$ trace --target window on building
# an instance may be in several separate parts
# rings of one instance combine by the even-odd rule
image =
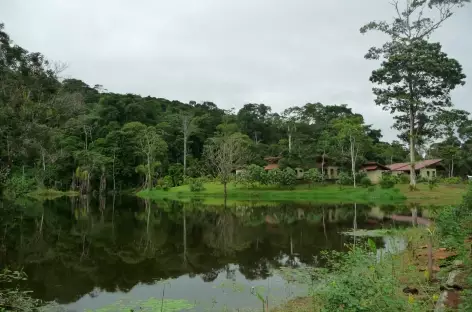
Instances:
[[[334,168],[330,168],[330,174],[329,174],[331,178],[335,176],[334,172]]]
[[[430,177],[430,171],[428,169],[426,172],[428,177]]]

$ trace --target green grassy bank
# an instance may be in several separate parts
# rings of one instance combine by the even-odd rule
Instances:
[[[377,188],[373,189],[346,187],[341,188],[335,185],[317,186],[311,188],[306,185],[299,185],[292,190],[272,187],[266,187],[248,188],[233,184],[228,184],[227,188],[228,194],[227,198],[235,200],[256,200],[271,201],[275,200],[280,201],[306,200],[327,203],[358,203],[383,202],[387,203],[404,201],[406,198],[398,189],[383,189]],[[205,190],[200,192],[191,192],[188,185],[181,186],[172,188],[167,191],[161,190],[145,190],[138,193],[139,197],[154,199],[161,199],[163,198],[181,200],[189,198],[224,198],[224,189],[222,184],[216,183],[205,183]]]
[[[34,191],[27,194],[29,197],[36,198],[49,199],[53,199],[65,196],[78,196],[80,192],[74,191],[62,191],[54,189],[38,189]]]
[[[395,186],[406,196],[408,202],[425,204],[444,205],[457,205],[462,203],[463,197],[466,193],[468,186],[467,184],[440,184],[436,187],[431,190],[427,184],[422,183],[417,185],[417,191],[409,191],[409,184],[400,184]]]

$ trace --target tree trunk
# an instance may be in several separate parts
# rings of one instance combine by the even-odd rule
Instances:
[[[39,229],[40,234],[42,234],[44,219],[44,207],[43,209],[41,218],[40,227],[40,231]]]
[[[322,158],[322,162],[321,166],[323,181],[324,179],[324,173],[325,157],[325,151],[323,151]]]
[[[288,138],[289,150],[289,154],[291,154],[292,146],[292,135],[290,131],[290,127],[287,129],[289,130],[288,133]]]
[[[451,168],[450,177],[453,177],[454,175],[454,159],[450,160],[452,161],[451,164]]]
[[[85,150],[89,149],[88,148],[88,137],[85,125],[83,128],[84,129],[85,139]]]
[[[183,160],[184,164],[183,173],[184,177],[186,176],[187,160],[186,161],[187,157],[187,135],[184,131],[184,158]]]
[[[114,149],[113,156],[113,165],[112,169],[113,173],[112,171],[113,179],[113,194],[117,193],[116,192],[116,188],[115,173],[115,162],[116,156],[116,152]]]
[[[293,237],[291,232],[290,235],[290,255],[293,255],[294,246],[293,243]]]
[[[350,150],[351,154],[351,167],[353,178],[353,185],[355,189],[356,187],[356,182],[355,161],[355,144],[352,137],[351,138],[350,140],[351,146]]]
[[[227,183],[225,180],[224,185],[224,196],[226,199],[227,195]]]
[[[87,172],[86,189],[88,195],[90,192],[90,179],[91,181],[90,177],[90,174],[91,173]]]
[[[152,188],[151,173],[151,167],[150,152],[148,152],[147,157],[147,165],[148,169],[147,180],[147,188],[150,189]]]
[[[72,177],[71,185],[70,188],[71,190],[75,190],[76,188],[76,177],[75,172],[73,172]]]
[[[416,188],[416,182],[415,161],[415,147],[414,126],[414,113],[412,108],[410,106],[409,116],[410,114],[410,129],[409,134],[410,162],[410,185],[412,188]]]
[[[101,194],[105,193],[106,189],[106,178],[105,171],[103,168],[100,180],[100,186],[99,193]]]
[[[45,152],[44,149],[41,149],[42,163],[43,168],[43,172],[47,171],[46,170],[45,156]]]

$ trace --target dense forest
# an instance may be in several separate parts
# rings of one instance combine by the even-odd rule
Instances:
[[[314,101],[305,105],[289,107],[282,112],[273,112],[269,104],[248,103],[238,111],[221,109],[213,102],[187,103],[159,98],[107,92],[102,85],[91,86],[78,79],[60,79],[64,66],[48,60],[41,53],[32,53],[14,43],[0,23],[0,188],[17,196],[38,188],[53,188],[61,190],[77,190],[83,192],[107,192],[154,185],[168,175],[174,185],[181,184],[184,176],[193,177],[217,174],[205,156],[205,146],[216,137],[235,135],[246,143],[249,151],[246,164],[264,165],[266,156],[282,156],[281,166],[298,167],[310,167],[323,155],[349,172],[352,160],[352,145],[354,140],[356,156],[354,160],[356,167],[366,161],[374,161],[385,164],[410,160],[406,145],[410,137],[400,128],[399,140],[391,142],[382,141],[382,132],[365,123],[365,119],[344,104],[328,105]],[[443,158],[451,175],[465,176],[472,166],[472,124],[467,112],[461,112],[461,121],[447,119],[445,114],[433,125],[425,114],[418,119],[417,129],[437,133],[433,140],[417,140],[415,147],[417,158]]]

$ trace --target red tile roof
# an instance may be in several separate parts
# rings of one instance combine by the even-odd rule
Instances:
[[[431,160],[426,160],[419,162],[415,164],[415,169],[420,169],[436,164],[441,162],[443,160],[441,159],[429,159]]]
[[[368,166],[363,166],[362,169],[368,171],[373,171],[378,169],[376,168],[380,168],[379,167],[375,165],[372,165]]]
[[[394,163],[396,164],[387,165],[388,168],[393,171],[397,171],[401,168],[404,167],[409,166],[409,163]]]
[[[361,167],[361,169],[368,171],[381,170],[390,170],[388,167],[383,165],[376,162],[365,162]]]
[[[423,169],[424,168],[441,162],[443,160],[441,159],[429,159],[431,160],[426,160],[420,161],[415,164],[415,170]],[[397,163],[387,166],[393,171],[406,171],[410,170],[410,163]]]
[[[263,170],[272,170],[280,167],[279,166],[278,164],[269,164],[263,168],[265,169]]]

